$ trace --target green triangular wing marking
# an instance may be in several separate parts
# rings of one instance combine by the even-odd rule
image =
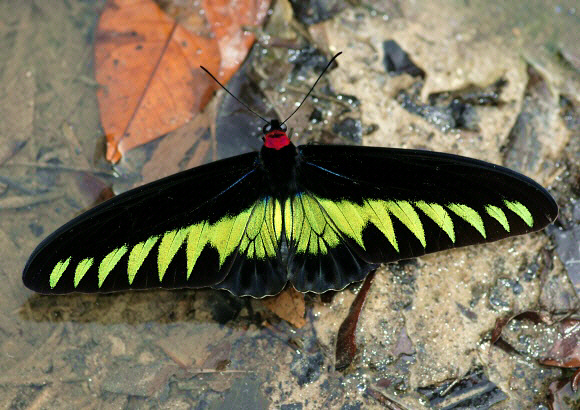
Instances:
[[[453,222],[447,211],[440,205],[435,203],[427,203],[424,201],[418,201],[414,204],[420,209],[440,227],[448,236],[453,243],[455,243],[455,235]]]
[[[491,205],[487,205],[486,204],[485,209],[488,214],[489,215],[495,219],[502,225],[506,232],[510,233],[510,228],[509,223],[505,214],[501,208]]]
[[[94,259],[95,258],[85,258],[79,262],[75,270],[74,279],[74,287],[76,288],[88,270],[93,265]]]
[[[61,261],[60,261],[55,265],[50,275],[49,282],[51,288],[54,288],[57,284],[60,279],[67,268],[71,260],[71,256],[65,260]]]
[[[186,255],[187,261],[187,279],[188,281],[196,263],[204,247],[206,242],[205,238],[207,237],[206,232],[205,232],[208,225],[207,221],[202,223],[193,225],[189,228],[187,239]]]
[[[504,200],[504,203],[508,209],[515,213],[530,227],[532,227],[534,223],[533,217],[529,211],[524,205],[517,201],[512,201]]]
[[[224,247],[223,247],[221,251],[219,245],[216,246],[220,255],[220,267],[222,266],[226,259],[239,245],[244,235],[245,230],[249,219],[251,215],[251,208],[238,215],[232,223],[230,233]]]
[[[327,231],[324,239],[327,245],[331,247],[338,245],[340,241],[336,231],[354,240],[360,247],[364,249],[364,244],[362,238],[362,232],[367,222],[361,213],[361,207],[348,201],[344,200],[337,202],[332,200],[314,197],[318,207],[322,209],[326,222],[337,228],[335,232],[334,229]]]
[[[99,266],[98,273],[98,287],[100,288],[108,275],[127,251],[128,249],[126,245],[122,245],[124,246],[115,249],[105,256],[101,262]]]
[[[418,214],[410,203],[406,201],[388,201],[385,203],[389,212],[390,212],[396,217],[411,231],[424,247],[426,247],[426,242],[424,230]]]
[[[189,227],[177,230],[173,230],[165,233],[158,247],[158,265],[159,281],[162,282],[165,273],[170,263],[185,240]]]
[[[375,225],[385,236],[397,252],[399,252],[398,244],[391,219],[383,201],[374,200],[370,200],[366,202],[368,209],[373,212],[369,212],[369,221]]]
[[[453,203],[447,205],[447,208],[454,212],[458,216],[463,219],[471,225],[486,239],[486,234],[482,218],[481,217],[478,212],[471,208],[466,205]]]
[[[159,236],[154,236],[149,238],[145,241],[139,243],[133,247],[129,255],[127,272],[128,274],[128,281],[131,286],[137,273],[146,258],[159,238]]]

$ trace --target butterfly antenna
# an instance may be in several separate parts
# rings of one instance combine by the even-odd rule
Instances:
[[[319,81],[330,66],[334,61],[342,52],[338,52],[337,54],[333,56],[319,76],[311,88],[302,101],[298,106],[292,113],[292,114],[285,119],[281,124],[285,124],[300,108],[309,96]]]
[[[217,80],[217,78],[204,67],[200,66],[202,70],[203,70],[219,85],[232,97],[239,103],[243,106],[248,110],[268,124],[271,122],[267,120],[259,114],[257,113],[251,108],[246,104],[239,99],[228,90],[225,86],[221,84],[221,82]]]

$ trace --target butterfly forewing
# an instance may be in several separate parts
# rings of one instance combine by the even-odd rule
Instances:
[[[303,226],[296,230],[292,242],[291,272],[294,285],[300,290],[340,289],[345,284],[361,279],[368,273],[370,265],[404,259],[455,247],[487,242],[539,230],[555,219],[558,207],[549,194],[540,186],[529,178],[502,167],[476,160],[453,155],[424,151],[344,146],[301,146],[299,150],[300,163],[297,174],[298,184],[302,189],[299,202],[311,211],[299,216]]]
[[[223,280],[238,255],[238,247],[251,220],[253,210],[260,201],[265,172],[259,167],[258,153],[251,153],[213,163],[174,175],[120,195],[71,221],[51,235],[35,250],[24,271],[23,280],[28,287],[41,293],[106,292],[129,289],[199,287],[215,285]]]

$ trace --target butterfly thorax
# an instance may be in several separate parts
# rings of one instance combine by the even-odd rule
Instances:
[[[260,161],[266,177],[270,195],[282,200],[294,195],[298,190],[296,184],[296,166],[298,157],[298,153],[295,145],[288,141],[288,144],[280,149],[270,148],[265,145],[262,148],[260,154]]]
[[[271,119],[263,128],[263,138],[264,144],[260,153],[260,162],[265,176],[267,180],[268,195],[283,200],[297,193],[296,180],[296,171],[298,151],[286,133],[287,129],[285,124],[276,119]]]

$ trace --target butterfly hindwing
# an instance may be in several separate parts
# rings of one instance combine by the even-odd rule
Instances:
[[[32,255],[24,271],[23,280],[28,287],[42,293],[95,292],[108,292],[129,289],[198,287],[211,286],[221,282],[240,255],[237,249],[244,241],[248,226],[255,226],[255,210],[262,201],[264,184],[264,171],[258,166],[258,153],[251,153],[216,162],[171,176],[120,195],[69,222],[46,239]]]
[[[487,242],[542,229],[557,216],[557,206],[549,194],[540,186],[530,179],[505,168],[480,161],[448,154],[411,150],[346,146],[312,146],[299,146],[298,184],[301,189],[301,202],[309,211],[309,217],[304,217],[305,225],[293,238],[293,253],[291,259],[295,268],[293,282],[299,290],[341,289],[345,284],[364,278],[373,264],[395,261],[455,247]],[[310,264],[310,269],[299,269]],[[311,269],[317,263],[320,269]],[[318,246],[311,241],[317,238]]]
[[[270,195],[264,195],[252,206],[250,217],[238,246],[237,251],[230,270],[226,278],[214,287],[227,290],[236,295],[259,297],[274,295],[281,291],[287,282],[287,273],[286,264],[281,251],[284,240],[283,225],[284,225],[282,204],[280,200]]]
[[[356,221],[348,221],[341,212],[336,213],[337,207],[336,202],[322,199],[307,192],[302,192],[287,200],[284,216],[286,224],[286,235],[289,245],[288,271],[292,282],[295,288],[301,291],[313,291],[319,293],[332,289],[336,290],[341,289],[355,281],[362,280],[376,265],[370,264],[361,257],[362,251],[362,243],[357,243],[352,239]]]

